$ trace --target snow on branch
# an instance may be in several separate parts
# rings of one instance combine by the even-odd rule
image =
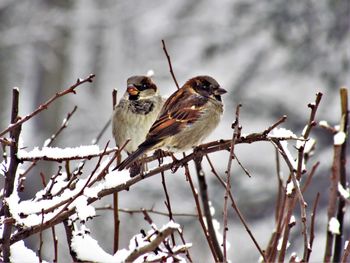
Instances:
[[[71,244],[73,251],[77,254],[77,258],[83,261],[100,262],[156,262],[163,261],[171,256],[178,261],[184,260],[177,254],[183,254],[193,245],[189,243],[184,245],[172,246],[172,248],[169,241],[168,243],[168,237],[173,233],[177,231],[181,231],[180,225],[172,221],[170,221],[158,230],[153,224],[153,229],[146,234],[145,233],[136,235],[130,240],[129,249],[122,249],[118,251],[113,255],[109,254],[102,249],[94,238],[90,236],[90,231],[83,226],[80,231],[74,231]]]
[[[108,154],[114,152],[118,150],[118,148],[112,148],[105,151],[101,151],[98,145],[84,145],[86,146],[72,147],[63,148],[53,147],[43,147],[40,150],[39,147],[35,147],[32,151],[27,152],[26,150],[18,150],[17,157],[22,161],[46,160],[51,161],[75,160],[80,159],[89,159],[93,157],[99,157],[103,153]]]

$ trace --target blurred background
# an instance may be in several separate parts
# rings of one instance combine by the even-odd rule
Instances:
[[[175,74],[180,85],[193,76],[200,74],[212,75],[229,93],[224,96],[225,110],[223,121],[209,139],[231,138],[233,132],[230,128],[236,105],[242,102],[241,119],[244,133],[263,131],[285,113],[288,117],[283,126],[300,135],[309,117],[308,103],[314,101],[316,91],[325,93],[316,120],[326,120],[332,125],[340,123],[339,87],[350,85],[350,1],[314,0],[304,1],[264,0],[229,0],[213,1],[205,0],[151,1],[41,0],[0,0],[0,131],[7,127],[10,117],[11,89],[16,86],[20,88],[20,112],[22,116],[31,112],[52,95],[91,73],[97,74],[94,82],[77,88],[77,95],[69,95],[59,100],[48,110],[33,119],[23,127],[22,136],[25,147],[39,146],[58,129],[66,115],[76,104],[79,108],[64,133],[54,144],[59,147],[86,145],[96,136],[111,116],[112,108],[112,89],[118,89],[118,98],[124,93],[127,77],[137,74],[144,74],[151,69],[155,72],[154,79],[164,96],[171,94],[176,88],[169,72],[168,64],[160,40],[165,39]],[[265,248],[274,226],[274,206],[277,190],[274,149],[269,143],[256,143],[252,145],[241,145],[235,148],[236,153],[253,178],[248,178],[235,162],[233,173],[233,193],[258,242]],[[333,138],[329,133],[316,128],[312,136],[317,138],[317,154],[310,160],[309,167],[318,159],[321,163],[306,197],[310,208],[317,191],[321,191],[321,203],[317,215],[316,236],[311,261],[319,261],[323,258],[326,226],[326,210]],[[153,176],[120,195],[122,208],[153,208],[165,211],[164,194],[159,176]],[[233,262],[258,260],[259,255],[248,235],[234,213],[230,209],[228,238],[231,244],[229,255]],[[175,174],[167,173],[167,181],[174,212],[195,213],[194,203],[190,189],[182,171]],[[190,217],[176,217],[176,221],[183,225],[186,240],[193,243],[191,253],[196,262],[209,262],[211,258],[198,221]],[[112,251],[112,214],[108,211],[100,211],[101,216],[94,219],[89,225],[93,235],[108,252]],[[142,215],[123,215],[121,221],[121,248],[127,247],[130,239],[140,228],[149,229]],[[207,168],[210,197],[216,212],[215,217],[221,224],[224,191]],[[44,163],[39,165],[27,178],[25,198],[31,198],[40,187],[39,171],[45,171],[48,177],[55,171]],[[302,256],[302,241],[296,238],[300,236],[300,220],[291,235],[289,254],[295,251]],[[228,152],[220,152],[211,156],[219,172],[224,174]],[[60,261],[64,262],[70,259],[64,234],[59,231]],[[52,260],[53,251],[51,243],[46,243],[44,259]],[[99,144],[102,148],[112,138],[110,127]],[[161,226],[168,218],[152,216]],[[37,250],[37,241],[31,239],[28,245]],[[111,203],[111,198],[105,198],[100,205]],[[344,237],[349,238],[349,224]],[[283,166],[285,177],[289,172]],[[349,214],[344,221],[349,222]]]

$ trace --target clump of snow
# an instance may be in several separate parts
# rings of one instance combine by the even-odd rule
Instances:
[[[282,248],[283,240],[283,237],[281,237],[278,242],[277,249],[279,252]],[[288,249],[290,245],[290,243],[291,242],[287,241],[286,249]]]
[[[290,219],[290,220],[289,224],[293,224],[293,226],[296,222],[296,219],[294,215],[292,215]]]
[[[82,157],[88,155],[96,155],[100,153],[100,151],[99,146],[95,145],[85,145],[85,146],[61,148],[55,147],[42,147],[42,149],[39,149],[39,147],[35,147],[32,151],[27,152],[26,150],[19,150],[17,154],[18,158],[41,158],[45,157],[57,159],[63,159],[75,157]]]
[[[213,217],[215,214],[215,210],[214,206],[213,206],[211,201],[208,202],[210,210],[210,213]]]
[[[328,230],[333,234],[338,234],[339,236],[340,232],[340,224],[338,220],[334,217],[332,217],[329,222],[328,226]]]
[[[83,261],[98,262],[123,262],[123,259],[121,257],[119,260],[106,252],[101,248],[96,240],[92,238],[89,234],[84,231],[74,231],[72,236],[71,245],[72,249],[76,252],[78,258]]]
[[[327,121],[323,120],[319,121],[319,126],[324,127],[330,127],[330,126]]]
[[[343,198],[345,199],[349,199],[350,197],[350,190],[349,188],[345,189],[343,187],[339,182],[338,185],[338,191]]]
[[[274,128],[268,135],[273,138],[277,137],[278,138],[284,137],[289,138],[293,138],[297,139],[298,137],[290,130],[283,128]]]
[[[88,199],[86,196],[82,195],[78,197],[70,206],[75,206],[78,218],[82,221],[86,221],[89,218],[95,217],[96,213],[95,209],[92,205],[88,205]]]
[[[10,256],[10,261],[15,263],[18,262],[22,263],[23,262],[39,262],[39,259],[35,252],[30,249],[26,247],[23,240],[21,240],[11,245],[10,250],[11,255]],[[48,262],[43,260],[42,262],[47,263],[45,262]]]
[[[87,228],[83,225],[79,231],[73,231],[72,243],[71,245],[73,250],[77,253],[77,257],[81,260],[85,261],[100,262],[125,262],[128,256],[136,250],[134,249],[142,250],[143,247],[149,245],[149,243],[157,237],[157,235],[154,235],[155,230],[153,229],[149,231],[147,236],[145,237],[141,234],[137,234],[130,240],[129,249],[122,249],[118,251],[113,255],[109,254],[103,250],[95,239],[91,237],[90,232]],[[149,252],[144,254],[133,262],[144,262],[144,257],[147,256],[147,261],[159,260],[169,255],[165,252],[159,250],[157,255],[152,252]],[[165,231],[167,229],[175,229],[180,230],[180,225],[172,221],[171,221],[166,224],[158,231],[161,232]],[[191,242],[186,244],[173,247],[172,250],[175,254],[178,251],[183,251],[188,248],[192,246]],[[180,256],[176,255],[180,262],[186,262]],[[155,225],[154,227],[156,230],[157,228]],[[168,251],[165,248],[164,251]]]
[[[286,189],[286,193],[287,195],[291,195],[293,190],[294,190],[294,184],[292,180],[287,184]],[[299,182],[297,181],[298,186],[299,186]]]
[[[345,142],[346,136],[346,134],[342,131],[337,132],[334,136],[334,145],[341,145]]]
[[[290,257],[292,259],[293,258],[294,259],[293,262],[301,262],[300,258],[298,257],[296,252],[293,252]]]

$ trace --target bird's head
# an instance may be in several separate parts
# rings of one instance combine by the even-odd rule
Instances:
[[[133,76],[127,79],[127,92],[129,96],[129,100],[134,100],[145,99],[153,96],[158,92],[156,84],[150,78],[146,76]]]

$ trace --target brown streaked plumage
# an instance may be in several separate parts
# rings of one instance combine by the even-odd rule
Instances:
[[[198,76],[189,80],[178,90],[169,97],[164,104],[158,117],[151,127],[144,142],[139,145],[137,150],[116,167],[119,170],[130,167],[133,162],[141,155],[151,150],[162,149],[174,152],[179,151],[184,151],[198,145],[205,138],[213,131],[219,122],[223,111],[223,105],[221,99],[221,95],[226,93],[212,77],[206,76]]]

